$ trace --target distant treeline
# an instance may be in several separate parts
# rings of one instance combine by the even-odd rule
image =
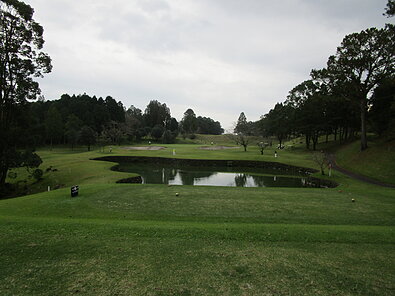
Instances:
[[[25,104],[24,109],[25,135],[28,143],[34,143],[34,146],[60,144],[68,144],[73,148],[77,143],[89,146],[97,142],[101,145],[140,141],[144,137],[148,137],[153,140],[168,143],[172,143],[179,134],[190,137],[196,133],[207,134],[222,134],[223,130],[219,122],[207,117],[196,116],[192,109],[188,109],[180,123],[171,115],[170,110],[166,105],[155,100],[150,101],[144,112],[132,105],[127,110],[121,101],[117,101],[110,96],[104,98],[86,95],[73,95],[63,94],[60,99],[48,101],[41,100]]]

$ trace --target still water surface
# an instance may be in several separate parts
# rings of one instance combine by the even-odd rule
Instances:
[[[291,176],[289,171],[273,170],[250,168],[220,167],[212,167],[189,166],[176,167],[168,165],[125,163],[120,163],[116,169],[123,172],[137,173],[141,176],[144,184],[158,184],[181,185],[196,185],[219,186],[256,187],[316,187],[305,180],[306,176],[299,175]]]

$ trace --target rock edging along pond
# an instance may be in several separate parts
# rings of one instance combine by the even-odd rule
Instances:
[[[297,175],[306,177],[306,186],[311,187],[327,187],[331,188],[339,186],[338,184],[332,181],[311,177],[310,174],[318,172],[317,170],[309,168],[294,166],[276,162],[251,161],[239,160],[212,160],[190,159],[179,159],[171,158],[151,157],[129,156],[105,156],[103,157],[95,158],[91,160],[95,160],[106,161],[119,163],[142,164],[165,165],[169,165],[173,167],[185,166],[196,167],[210,167],[214,168],[218,167],[237,168],[244,168],[247,170],[252,167],[255,170],[263,169],[267,170],[267,169],[277,172],[273,174],[280,173],[284,175]],[[117,183],[142,183],[143,179],[139,176],[118,180]],[[119,171],[119,165],[115,165],[110,169]]]

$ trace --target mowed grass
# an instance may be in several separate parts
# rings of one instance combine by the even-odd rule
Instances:
[[[395,214],[394,190],[361,183],[337,173],[331,178],[342,185],[333,189],[247,188],[114,184],[115,180],[131,175],[108,170],[113,164],[88,159],[109,153],[76,151],[72,153],[65,149],[40,152],[44,160],[43,166],[53,166],[58,171],[45,173],[41,186],[45,188],[49,184],[65,184],[66,188],[0,201],[0,295],[393,295],[395,290],[394,278],[395,274],[394,230]],[[170,157],[172,149],[176,149],[176,157],[210,159],[241,159],[244,152],[236,150],[202,152],[194,145],[173,145],[162,151],[126,151],[114,146],[112,155],[143,155]],[[312,166],[308,153],[298,150],[281,152],[278,162],[287,157],[295,164]],[[270,152],[262,157],[257,150],[252,149],[245,154],[245,159],[274,160]],[[80,184],[80,195],[76,198],[70,198],[69,184]]]
[[[318,168],[316,164],[312,161],[311,153],[299,148],[291,150],[288,149],[280,151],[273,146],[265,149],[264,154],[261,156],[257,145],[252,144],[248,147],[248,151],[244,152],[243,148],[236,146],[231,142],[227,142],[227,145],[235,149],[211,150],[202,150],[201,147],[207,145],[197,144],[152,144],[151,146],[159,146],[165,148],[162,150],[126,150],[131,146],[150,146],[145,144],[116,146],[111,146],[111,153],[109,152],[110,148],[106,147],[103,152],[98,148],[89,152],[83,147],[79,147],[73,151],[69,148],[59,147],[51,150],[45,149],[37,150],[43,161],[40,167],[44,172],[43,180],[32,184],[31,179],[28,193],[33,193],[46,191],[48,186],[52,189],[67,187],[78,184],[114,184],[117,180],[136,175],[134,174],[126,174],[109,170],[115,163],[99,161],[92,161],[91,159],[106,156],[123,155],[188,159],[250,160],[280,162],[298,166],[307,167]],[[18,178],[14,180],[9,179],[8,182],[16,182],[21,179],[25,179],[27,175],[25,169],[17,169]],[[218,138],[222,141],[224,141],[224,136],[212,136],[208,139],[213,139]],[[278,157],[274,158],[274,151],[277,151]],[[221,145],[226,143],[221,141]],[[51,167],[51,171],[46,170]],[[175,149],[175,155],[172,154]]]
[[[389,184],[395,184],[395,140],[389,141],[384,141],[381,140],[377,141],[369,142],[369,149],[360,152],[360,145],[358,141],[354,142],[339,149],[336,154],[338,164],[345,168],[358,173]]]

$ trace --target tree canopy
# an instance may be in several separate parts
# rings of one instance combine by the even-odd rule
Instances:
[[[269,111],[262,119],[262,125],[265,129],[266,135],[271,136],[276,136],[278,140],[280,145],[282,145],[282,143],[288,135],[290,135],[292,131],[292,124],[291,124],[293,117],[294,113],[294,109],[289,105],[285,105],[282,103],[277,103],[274,108]]]
[[[145,123],[147,126],[152,128],[156,125],[166,126],[166,124],[171,118],[170,110],[166,105],[164,102],[163,104],[156,100],[151,100],[147,106],[144,113],[144,117]]]
[[[311,75],[313,79],[327,85],[332,91],[346,98],[359,102],[360,108],[361,134],[361,151],[367,148],[366,128],[368,103],[372,90],[381,82],[395,73],[395,25],[387,24],[384,28],[380,29],[374,28],[370,28],[357,33],[349,34],[344,38],[335,55],[329,57],[326,68],[319,70],[313,70]]]
[[[40,92],[39,85],[35,78],[51,71],[52,67],[50,57],[42,51],[44,42],[43,35],[43,27],[33,19],[34,9],[21,1],[13,0],[2,0],[0,3],[0,188],[4,185],[8,170],[14,167],[24,166],[24,158],[30,155],[17,148],[21,141],[20,132],[18,119],[27,100],[36,99]]]
[[[388,0],[385,11],[384,15],[388,16],[386,17],[391,17],[395,15],[395,0]]]

